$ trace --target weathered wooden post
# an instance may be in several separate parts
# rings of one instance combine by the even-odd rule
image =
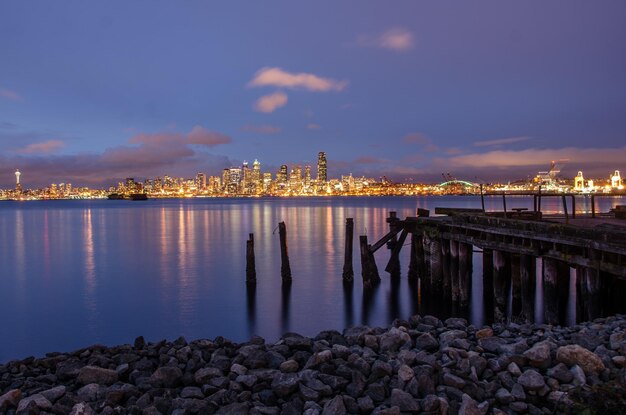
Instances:
[[[521,280],[520,257],[518,254],[510,254],[511,266],[511,313],[512,317],[520,316],[522,307],[521,306]]]
[[[493,251],[490,249],[483,249],[483,299],[486,321],[493,321],[494,311],[494,294],[493,271]]]
[[[452,297],[452,280],[455,278],[452,274],[452,268],[451,263],[453,255],[457,256],[452,253],[453,248],[453,244],[456,244],[456,241],[445,239],[441,239],[442,272],[442,285],[443,295],[446,301],[450,301]]]
[[[391,255],[385,270],[390,273],[395,274],[400,272],[399,251],[402,246],[398,243],[398,239],[397,234],[394,234],[392,238],[387,242],[387,248],[391,250]],[[397,217],[397,212],[393,211],[389,211],[389,217],[385,220],[389,225],[389,230],[392,231],[396,228],[396,223],[399,219]]]
[[[400,275],[400,266],[399,255],[407,237],[408,233],[406,229],[403,229],[398,240],[394,242],[394,246],[392,250],[391,255],[385,270],[393,275]]]
[[[450,272],[451,282],[450,280],[451,288],[451,299],[454,304],[458,304],[460,296],[459,273],[459,242],[454,240],[450,240],[449,248],[450,250]]]
[[[459,296],[461,309],[465,310],[469,307],[472,283],[473,259],[473,245],[465,243],[460,243],[458,244],[459,280],[459,290],[460,294]]]
[[[343,281],[352,281],[354,276],[353,265],[353,245],[354,223],[353,218],[346,218],[345,241],[345,250],[343,272]]]
[[[507,218],[507,213],[506,196],[504,192],[502,194],[503,204],[504,214],[504,218]]]
[[[569,222],[569,218],[567,206],[566,199],[565,195],[562,195],[562,201],[563,207],[566,223],[567,225]]]
[[[483,185],[481,182],[480,187],[480,191],[481,201],[482,211],[485,212],[484,194],[483,191]]]
[[[521,292],[522,314],[523,319],[529,322],[534,322],[534,312],[536,281],[536,262],[535,258],[529,255],[520,255],[520,276]]]
[[[360,237],[360,251],[361,255],[362,275],[364,285],[369,287],[376,283],[380,281],[380,279],[374,257],[370,250],[368,243],[367,236],[362,234]]]
[[[249,238],[246,242],[246,281],[248,284],[252,284],[256,283],[255,255],[254,250],[254,234],[250,232]]]
[[[577,321],[590,321],[601,316],[602,312],[601,301],[601,284],[600,275],[597,269],[588,267],[577,267]]]
[[[546,258],[542,258],[543,286],[544,316],[544,322],[547,324],[558,324],[558,297],[556,285],[557,283],[557,275],[558,269],[556,260]]]
[[[286,232],[286,226],[284,222],[280,222],[279,225],[280,249],[281,249],[281,275],[283,280],[289,281],[292,279],[288,253],[287,247]]]
[[[507,306],[508,292],[510,281],[510,269],[511,271],[509,254],[498,250],[493,250],[493,270],[494,308],[494,320],[498,322],[502,322],[506,320],[507,316]]]
[[[421,293],[422,299],[432,299],[433,297],[432,287],[431,262],[430,239],[424,232],[421,239],[422,243],[423,261],[423,271],[420,275],[420,283]]]
[[[430,254],[430,266],[431,288],[436,299],[441,299],[443,292],[442,288],[443,270],[443,264],[441,252],[441,239],[437,237],[431,238],[429,246]]]
[[[416,280],[422,275],[423,271],[424,256],[423,245],[421,237],[415,230],[411,235],[411,250],[409,267],[408,272],[408,279],[412,280]]]

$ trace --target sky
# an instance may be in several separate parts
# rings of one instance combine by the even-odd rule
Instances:
[[[572,178],[581,169],[586,176],[606,178],[615,170],[626,170],[626,3],[622,0],[438,1],[382,1],[360,0],[300,2],[288,1],[105,1],[0,1],[0,187],[12,187],[16,168],[20,170],[25,188],[64,182],[76,185],[105,186],[127,177],[219,175],[223,168],[259,159],[263,170],[274,173],[281,164],[315,165],[319,150],[327,153],[330,177],[349,174],[407,182],[440,182],[444,173],[469,181],[520,180],[548,169],[551,160],[567,159],[561,174]]]

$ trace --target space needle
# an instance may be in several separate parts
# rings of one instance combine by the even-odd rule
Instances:
[[[20,179],[21,173],[18,168],[15,173],[16,179],[16,189],[17,191],[21,191],[22,189],[20,182]]]

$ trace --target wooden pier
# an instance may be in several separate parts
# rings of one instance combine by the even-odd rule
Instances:
[[[384,269],[392,275],[399,273],[400,266],[399,255],[407,239],[411,246],[408,279],[418,280],[422,300],[451,302],[458,311],[469,307],[474,253],[476,249],[483,253],[483,301],[489,318],[500,322],[512,316],[520,320],[533,321],[535,314],[535,283],[538,260],[542,264],[539,270],[543,288],[543,315],[545,324],[565,323],[570,285],[570,275],[576,275],[577,307],[578,320],[588,320],[625,309],[622,295],[626,294],[626,227],[602,227],[588,228],[542,220],[540,212],[485,213],[481,210],[453,209],[437,209],[436,213],[449,215],[431,217],[423,210],[415,217],[400,219],[391,211],[387,220],[389,232],[373,244],[369,245],[367,236],[360,235],[362,275],[364,286],[371,287],[381,280],[373,254],[386,244],[390,252],[390,258]]]

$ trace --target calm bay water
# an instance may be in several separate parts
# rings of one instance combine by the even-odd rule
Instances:
[[[111,345],[131,342],[140,334],[150,341],[183,336],[189,339],[222,336],[242,342],[255,333],[273,341],[287,330],[312,336],[324,329],[341,329],[354,324],[385,325],[397,317],[405,318],[421,310],[417,292],[406,279],[409,249],[405,248],[401,254],[402,278],[393,283],[383,269],[390,252],[382,248],[376,254],[383,282],[372,292],[363,292],[358,257],[358,235],[367,233],[372,243],[387,232],[386,218],[390,210],[398,211],[398,217],[414,216],[417,208],[454,207],[480,207],[480,198],[471,196],[442,197],[358,197],[263,199],[201,199],[132,201],[53,201],[0,203],[0,362],[53,351],[68,351],[96,343]],[[344,287],[341,277],[343,263],[344,225],[347,216],[355,219],[355,283],[349,288]],[[282,287],[277,223],[286,221],[293,282],[289,288]],[[250,232],[255,234],[257,280],[256,289],[250,291],[245,285],[245,242]],[[475,261],[470,320],[475,324],[482,324],[481,263],[479,256]],[[532,197],[508,197],[506,206],[532,208]],[[602,198],[597,200],[597,211],[605,211],[625,200],[617,198]],[[543,212],[559,212],[561,200],[551,198],[542,200]],[[501,198],[486,198],[486,210],[501,210]],[[577,199],[578,212],[590,209],[590,199]]]

